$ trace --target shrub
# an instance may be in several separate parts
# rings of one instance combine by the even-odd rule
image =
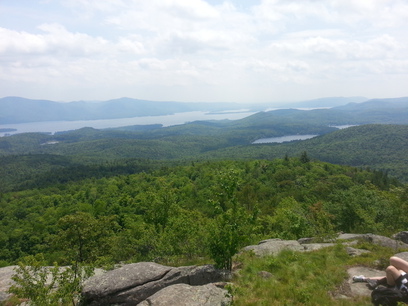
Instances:
[[[80,266],[76,265],[67,267],[60,267],[57,265],[50,267],[44,266],[44,262],[43,258],[40,254],[39,256],[29,256],[25,258],[24,262],[20,262],[17,268],[15,269],[16,273],[12,278],[16,284],[10,287],[9,292],[22,299],[30,299],[30,305],[37,306],[70,305],[78,305],[80,298],[80,292],[81,286],[84,280],[93,274],[93,268]]]

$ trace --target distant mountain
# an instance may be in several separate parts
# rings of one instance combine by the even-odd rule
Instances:
[[[399,98],[374,99],[366,101],[362,103],[349,103],[345,105],[334,108],[338,110],[357,111],[363,111],[372,109],[383,110],[392,110],[404,108],[408,108],[408,97],[401,97]]]
[[[35,100],[18,97],[6,97],[0,99],[0,124],[48,121],[60,121],[65,120],[69,121],[82,120],[113,119],[146,116],[168,115],[180,112],[201,111],[216,112],[242,108],[242,105],[234,103],[189,103],[166,101],[161,102],[126,98],[115,99],[101,102],[87,102],[83,101],[64,103],[46,100]]]
[[[6,97],[0,99],[0,124],[5,124],[46,121],[66,121],[85,120],[114,119],[145,116],[170,115],[176,113],[195,111],[217,112],[235,110],[239,110],[245,108],[254,111],[262,111],[272,106],[270,105],[227,103],[193,103],[169,101],[153,101],[128,98],[121,98],[98,102],[92,101],[79,101],[64,103],[47,100],[40,100],[28,99],[20,97]],[[359,103],[368,100],[362,97],[330,97],[287,104],[279,106],[281,108],[327,108],[354,103]]]
[[[356,96],[358,97],[329,97],[309,100],[296,102],[292,103],[285,103],[284,105],[280,105],[289,108],[329,108],[343,105],[351,103],[360,103],[368,100],[368,99],[364,97],[360,97]]]
[[[241,124],[246,124],[260,126],[271,123],[271,122],[285,124],[293,123],[304,124],[348,125],[373,124],[373,123],[386,124],[408,124],[408,96],[403,98],[381,99],[370,100],[360,103],[351,103],[341,106],[325,109],[302,110],[294,109],[284,109],[258,113],[240,120]]]

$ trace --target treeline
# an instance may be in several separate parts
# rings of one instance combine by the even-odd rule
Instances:
[[[48,263],[69,264],[73,261],[88,263],[107,264],[122,261],[163,260],[171,258],[208,258],[228,264],[223,256],[245,245],[267,238],[277,237],[285,239],[294,239],[302,237],[327,237],[338,231],[388,234],[406,229],[406,216],[408,212],[408,186],[389,180],[385,174],[310,160],[306,154],[300,157],[272,160],[201,162],[191,162],[187,165],[171,167],[163,165],[159,168],[139,173],[100,178],[93,178],[42,188],[0,194],[0,265],[11,265],[28,255],[42,254]]]

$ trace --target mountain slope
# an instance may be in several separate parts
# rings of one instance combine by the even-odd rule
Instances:
[[[97,103],[80,101],[76,102],[62,103],[45,100],[35,100],[16,97],[5,97],[0,100],[0,124],[47,121],[78,120],[112,119],[145,116],[169,115],[177,112],[200,111],[221,111],[240,108],[239,104],[229,103],[187,103],[166,101],[162,102],[125,98],[115,99]]]
[[[282,124],[294,123],[311,124],[339,125],[380,123],[378,124],[408,124],[408,97],[403,98],[389,99],[381,99],[371,100],[361,103],[352,103],[342,106],[336,107],[329,109],[316,109],[307,111],[295,109],[284,109],[258,113],[240,120],[236,120],[236,124],[253,124],[260,125],[272,122]]]
[[[233,158],[244,159],[261,158],[266,159],[281,158],[286,155],[291,156],[299,156],[302,152],[306,151],[309,157],[323,161],[338,164],[360,167],[368,167],[379,170],[387,171],[392,175],[404,181],[408,182],[408,125],[387,125],[373,124],[352,127],[340,130],[313,138],[308,140],[279,144],[263,144],[240,146],[222,149],[201,155],[200,158],[204,158],[211,159],[215,158],[222,159]]]

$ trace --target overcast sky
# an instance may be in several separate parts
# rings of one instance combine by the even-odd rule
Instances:
[[[87,100],[105,100],[122,97],[156,100],[227,102],[271,102],[294,101],[337,96],[361,96],[376,98],[408,96],[408,0],[148,0],[0,0],[0,97],[11,96],[62,101]]]

